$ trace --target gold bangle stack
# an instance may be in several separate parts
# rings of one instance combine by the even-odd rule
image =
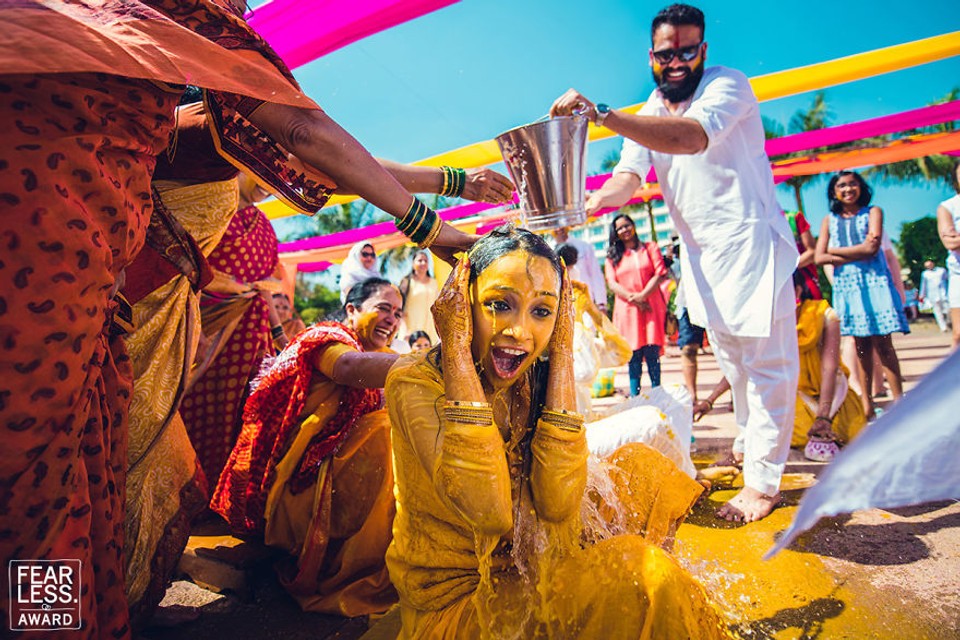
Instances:
[[[567,431],[579,432],[582,428],[585,420],[583,415],[575,412],[569,412],[564,410],[556,411],[544,408],[542,411],[541,419],[550,424]]]
[[[425,250],[433,245],[439,235],[444,223],[438,216],[435,216],[433,227],[430,230],[426,237],[422,242],[418,243],[418,247]]]
[[[450,401],[446,401],[443,407],[443,413],[445,422],[469,425],[489,426],[493,426],[494,422],[492,406],[488,403],[484,402]]]

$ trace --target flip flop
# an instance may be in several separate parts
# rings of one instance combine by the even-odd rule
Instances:
[[[840,451],[840,447],[835,441],[829,440],[821,440],[810,438],[804,449],[804,457],[809,460],[819,462],[831,462]]]

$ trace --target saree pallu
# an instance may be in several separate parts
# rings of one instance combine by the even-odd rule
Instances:
[[[208,260],[218,277],[204,289],[201,307],[203,331],[211,345],[201,372],[192,379],[190,388],[184,398],[181,413],[209,484],[215,484],[237,439],[242,425],[241,415],[250,382],[257,372],[264,357],[272,352],[272,339],[268,305],[259,295],[258,283],[273,275],[277,267],[277,239],[269,220],[257,207],[249,206],[237,212]]]
[[[123,637],[129,634],[123,563],[124,487],[127,448],[127,412],[131,391],[131,368],[121,341],[108,335],[117,275],[140,248],[151,212],[150,178],[156,156],[166,145],[173,126],[173,111],[180,93],[157,84],[98,74],[0,76],[0,244],[3,253],[0,274],[0,420],[4,434],[0,455],[0,560],[5,568],[11,559],[80,559],[81,565],[80,631],[56,631],[58,637]],[[1,571],[2,617],[9,620],[8,572]]]
[[[363,350],[352,331],[337,323],[323,323],[305,330],[285,349],[259,383],[245,406],[243,431],[217,487],[211,505],[239,535],[263,534],[266,543],[283,549],[292,555],[281,569],[281,581],[304,610],[352,616],[383,612],[397,600],[384,563],[395,512],[389,424],[380,390],[342,387],[329,378],[340,355]]]
[[[127,595],[134,629],[148,617],[162,598],[187,542],[190,520],[205,508],[207,500],[206,484],[178,408],[200,336],[200,316],[198,296],[187,276],[180,275],[151,292],[133,306],[135,331],[125,339],[134,371],[134,388],[130,411],[130,438],[127,477],[126,524],[126,545]],[[184,187],[162,182],[154,183],[166,209],[192,237],[203,254],[208,255],[220,239],[237,205],[237,183],[231,180]]]

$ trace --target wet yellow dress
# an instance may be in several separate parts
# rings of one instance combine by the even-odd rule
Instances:
[[[804,447],[808,440],[808,432],[815,420],[822,381],[821,376],[821,343],[825,324],[830,318],[837,319],[836,313],[825,300],[804,300],[797,321],[798,340],[800,356],[800,373],[799,377],[794,428],[791,440],[791,447]],[[833,419],[832,430],[844,444],[854,438],[866,424],[866,420],[860,399],[854,391],[847,386],[846,394],[840,407]],[[846,378],[849,374],[848,369],[840,362],[838,375]]]
[[[443,422],[441,414],[444,393],[443,376],[427,356],[403,357],[392,369],[385,384],[394,446],[397,507],[393,541],[387,553],[387,565],[401,601],[402,638],[728,638],[726,626],[698,583],[656,544],[665,540],[700,492],[696,484],[656,452],[641,445],[629,445],[615,453],[613,481],[630,485],[620,493],[633,496],[627,506],[631,530],[648,535],[618,535],[594,542],[582,525],[581,511],[597,501],[592,489],[587,489],[588,457],[584,432],[565,431],[541,419],[529,439],[522,404],[526,390],[510,389],[515,400],[506,401],[511,424],[495,428]],[[663,483],[651,480],[664,472]]]

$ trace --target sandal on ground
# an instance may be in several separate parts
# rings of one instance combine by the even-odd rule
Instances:
[[[827,440],[811,437],[806,445],[804,449],[804,457],[809,460],[819,462],[831,462],[840,450],[839,444],[832,440]]]

